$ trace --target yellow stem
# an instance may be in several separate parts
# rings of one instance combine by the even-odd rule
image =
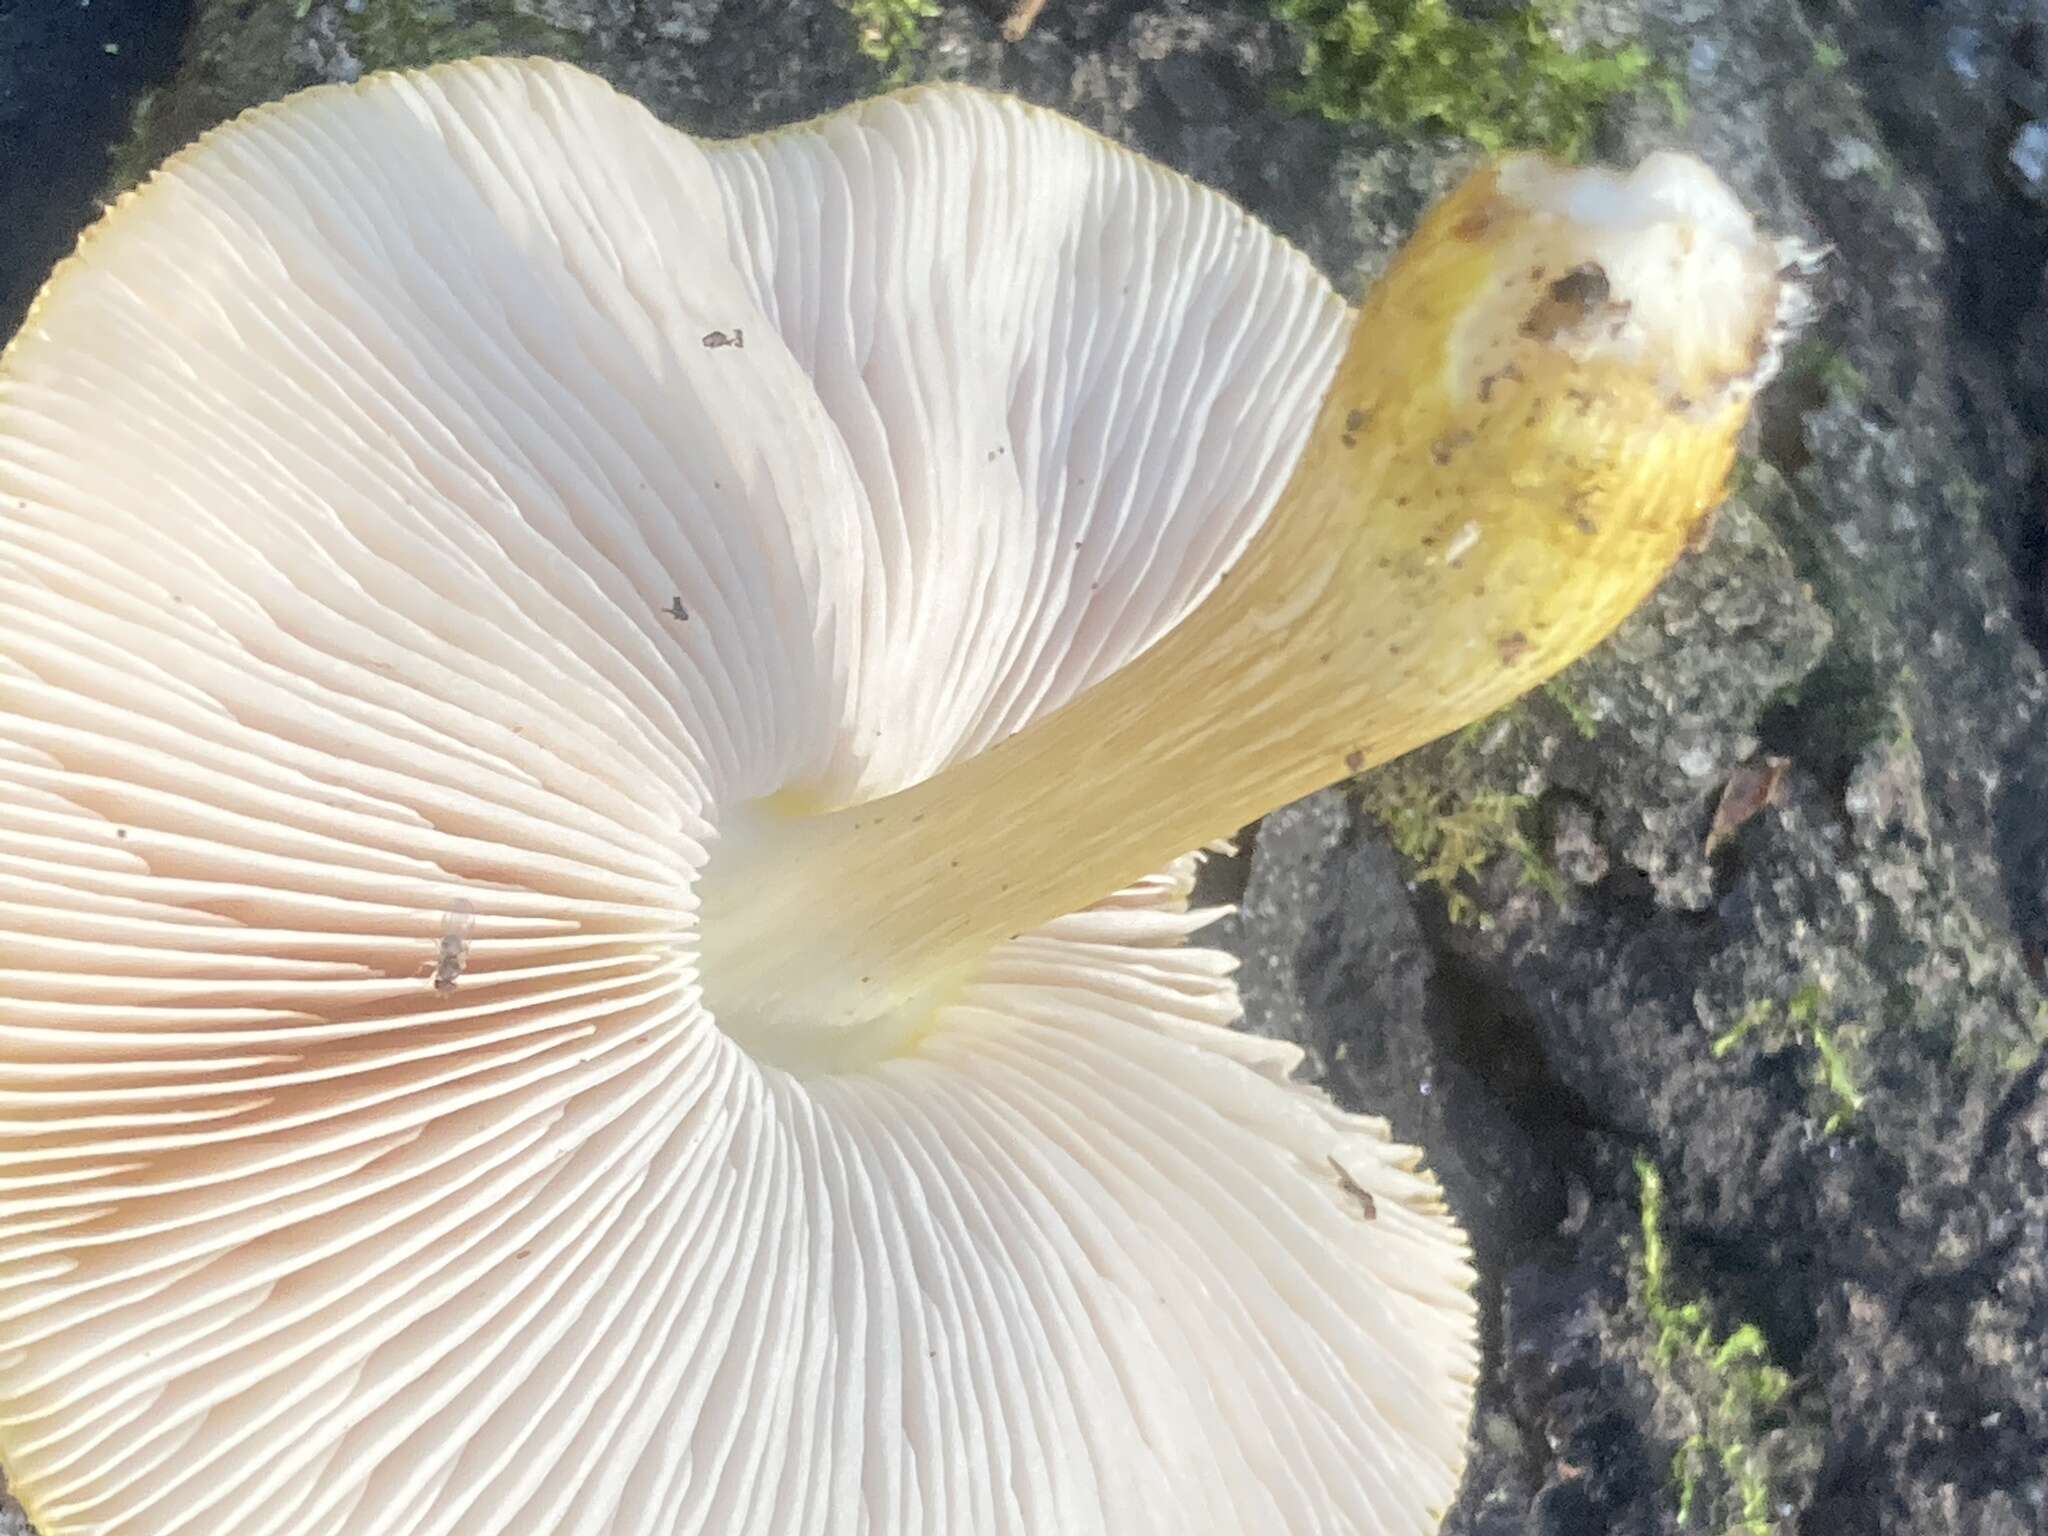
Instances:
[[[1707,235],[1613,228],[1567,215],[1572,178],[1525,161],[1479,173],[1433,212],[1366,304],[1293,479],[1242,559],[1188,617],[1144,655],[1047,718],[923,783],[883,799],[804,817],[760,805],[728,822],[700,892],[705,996],[725,1027],[767,1058],[804,1071],[842,1069],[903,1048],[994,944],[1086,905],[1272,809],[1494,711],[1576,658],[1618,624],[1671,566],[1719,497],[1754,387],[1771,364],[1782,302],[1774,247],[1723,239],[1741,260],[1712,268],[1731,290],[1701,300],[1747,306],[1738,323],[1698,324],[1656,285],[1683,280]]]

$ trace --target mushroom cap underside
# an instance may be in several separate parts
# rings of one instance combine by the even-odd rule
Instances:
[[[1227,957],[1192,944],[1183,868],[1002,947],[914,1052],[859,1073],[802,1077],[751,1061],[698,1002],[692,893],[726,809],[797,785],[844,802],[899,789],[1027,724],[1141,651],[1212,585],[1274,502],[1340,349],[1346,311],[1300,256],[1224,200],[1046,113],[968,90],[920,90],[750,141],[696,143],[567,66],[487,62],[312,92],[219,129],[123,201],[51,283],[0,366],[0,1437],[0,1463],[47,1536],[651,1533],[1425,1532],[1455,1488],[1474,1369],[1466,1248],[1412,1152],[1288,1078],[1294,1052],[1238,1033]]]

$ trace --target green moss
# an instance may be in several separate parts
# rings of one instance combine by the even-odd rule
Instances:
[[[1396,851],[1410,863],[1415,880],[1442,892],[1450,920],[1464,925],[1483,925],[1486,919],[1475,898],[1474,882],[1481,872],[1500,858],[1512,859],[1522,882],[1561,899],[1564,885],[1530,836],[1527,824],[1533,800],[1527,795],[1488,780],[1488,758],[1502,745],[1533,726],[1521,704],[1461,730],[1444,741],[1403,757],[1352,781],[1358,805],[1382,827]]]
[[[1775,1490],[1762,1440],[1777,1420],[1792,1383],[1789,1374],[1774,1363],[1767,1339],[1756,1325],[1744,1323],[1719,1337],[1707,1304],[1699,1299],[1681,1300],[1673,1280],[1664,1225],[1662,1175],[1647,1158],[1635,1160],[1640,1189],[1641,1243],[1639,1297],[1654,1334],[1653,1360],[1664,1387],[1684,1400],[1693,1427],[1674,1454],[1671,1470],[1681,1528],[1770,1536]]]
[[[1833,1031],[1818,1027],[1811,1031],[1810,1039],[1821,1065],[1821,1081],[1823,1089],[1835,1107],[1823,1127],[1824,1133],[1833,1134],[1843,1129],[1862,1111],[1864,1099],[1855,1071],[1839,1038]]]
[[[1858,403],[1868,394],[1869,379],[1839,348],[1814,335],[1795,345],[1785,362],[1783,372],[1787,380],[1804,381],[1824,398],[1836,397],[1851,405]]]
[[[1714,1039],[1710,1046],[1710,1054],[1718,1061],[1734,1051],[1761,1026],[1767,1023],[1776,1015],[1776,1004],[1769,1000],[1759,1000],[1748,1004],[1732,1026]]]
[[[342,11],[351,49],[365,71],[419,67],[486,54],[540,54],[574,58],[579,50],[575,35],[549,24],[511,0],[365,0],[359,9]]]
[[[156,91],[148,90],[139,95],[131,112],[126,133],[110,150],[107,176],[101,199],[107,202],[140,183],[161,159],[155,122],[159,97]]]
[[[938,19],[939,11],[935,0],[845,0],[856,29],[856,45],[860,53],[875,63],[891,84],[905,83],[914,71],[916,59],[924,47],[924,23]]]
[[[1709,1054],[1719,1061],[1753,1038],[1767,1055],[1795,1049],[1811,1052],[1817,1068],[1816,1086],[1827,1112],[1823,1132],[1831,1136],[1847,1128],[1864,1107],[1864,1097],[1852,1057],[1839,1032],[1827,1021],[1827,990],[1817,981],[1808,981],[1781,1008],[1773,999],[1751,1002],[1731,1026],[1712,1041]]]
[[[1539,686],[1539,693],[1555,705],[1581,739],[1590,741],[1598,737],[1600,727],[1598,718],[1579,693],[1567,679],[1573,674],[1565,673],[1551,678]]]
[[[1489,150],[1534,146],[1571,159],[1584,153],[1609,103],[1649,86],[1663,89],[1677,110],[1676,86],[1641,47],[1568,49],[1557,38],[1557,27],[1569,18],[1572,0],[1535,0],[1486,17],[1468,17],[1444,0],[1272,0],[1275,13],[1295,30],[1303,47],[1302,83],[1288,98],[1291,105],[1338,121],[1374,120],[1389,127],[1456,133]]]

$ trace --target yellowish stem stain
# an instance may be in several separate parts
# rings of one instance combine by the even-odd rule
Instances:
[[[772,1061],[826,1071],[902,1049],[994,944],[1086,905],[1276,807],[1462,726],[1539,684],[1612,631],[1670,568],[1721,496],[1756,379],[1768,366],[1780,312],[1777,266],[1764,242],[1728,293],[1755,313],[1664,337],[1593,259],[1581,227],[1502,181],[1553,174],[1527,164],[1483,170],[1434,210],[1367,301],[1293,478],[1243,558],[1185,620],[1144,655],[1049,717],[921,784],[883,799],[804,816],[765,806],[734,822],[700,885],[705,995],[725,1026]]]

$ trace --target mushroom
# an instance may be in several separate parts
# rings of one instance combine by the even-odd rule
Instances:
[[[1738,428],[1799,301],[1786,258],[1693,161],[1657,156],[1628,177],[1513,160],[1483,171],[1432,213],[1356,322],[1303,258],[1229,203],[1050,114],[967,89],[917,90],[758,139],[698,144],[570,67],[487,61],[308,92],[217,130],[120,203],[49,283],[0,368],[0,1464],[45,1536],[883,1533],[1426,1532],[1455,1493],[1476,1368],[1468,1248],[1414,1151],[1292,1078],[1294,1048],[1240,1034],[1227,957],[1196,945],[1189,848],[1510,699],[1595,641],[1650,588],[1720,492]]]

